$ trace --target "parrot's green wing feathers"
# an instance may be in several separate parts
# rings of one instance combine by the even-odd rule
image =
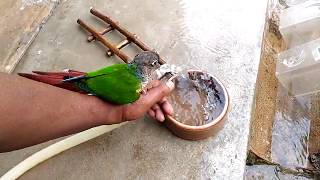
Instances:
[[[130,103],[136,101],[140,97],[141,87],[141,83],[140,79],[136,76],[136,67],[132,65],[124,64],[117,64],[92,72],[88,73],[85,77],[81,82],[85,84],[89,88],[91,93],[107,101],[112,102],[116,104],[125,104]]]
[[[147,83],[151,75],[156,69],[160,67],[160,57],[156,52],[145,51],[136,55],[132,61],[128,64],[117,64],[92,72],[87,73],[78,71],[70,70],[62,72],[48,72],[34,71],[33,74],[23,73],[19,73],[19,75],[33,80],[45,83],[62,88],[77,92],[92,94],[104,100],[117,104],[127,104],[136,101],[140,97],[140,93],[142,90],[142,80],[143,84]]]
[[[18,74],[24,77],[55,86],[77,92],[83,93],[92,94],[104,100],[117,104],[125,104],[133,102],[139,99],[142,88],[142,84],[145,85],[149,81],[152,74],[156,69],[160,67],[160,57],[156,52],[145,51],[136,55],[132,61],[128,64],[115,64],[111,66],[100,69],[96,71],[87,73],[78,71],[70,70],[62,72],[48,72],[34,71],[34,74],[22,73]]]

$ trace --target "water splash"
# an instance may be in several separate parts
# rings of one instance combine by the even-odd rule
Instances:
[[[52,2],[57,2],[61,0],[22,0],[21,3],[21,5],[20,10],[24,10],[26,7],[35,6],[41,6],[48,5]]]

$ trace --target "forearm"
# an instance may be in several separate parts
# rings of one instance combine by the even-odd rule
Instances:
[[[97,98],[73,92],[16,76],[8,75],[0,73],[0,83],[1,81],[0,91],[0,152],[7,151],[29,146],[60,137],[71,134],[103,124],[110,124],[119,122],[121,117],[119,114],[120,108],[111,108],[111,105],[103,102]]]

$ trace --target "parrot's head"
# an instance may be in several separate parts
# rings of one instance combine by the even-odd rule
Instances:
[[[145,51],[136,55],[133,60],[130,64],[136,65],[138,73],[138,74],[142,80],[143,81],[148,81],[148,80],[159,67],[160,69],[160,59],[159,55],[155,52],[149,51]]]

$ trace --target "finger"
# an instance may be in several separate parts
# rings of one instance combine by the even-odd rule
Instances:
[[[150,108],[155,111],[159,109],[161,109],[159,105],[157,104],[155,104]]]
[[[168,95],[174,88],[174,83],[170,81],[171,82],[163,83],[162,83],[158,86],[149,90],[147,93],[148,94],[142,94],[138,100],[130,105],[130,107],[139,107],[138,109],[136,108],[133,110],[135,114],[142,114],[147,112],[150,108],[164,97]]]
[[[170,81],[169,81],[165,83],[162,83],[158,86],[149,90],[146,95],[142,95],[142,97],[138,100],[139,102],[139,104],[143,104],[146,109],[150,109],[151,105],[152,106],[158,102],[164,97],[168,95],[174,88],[174,83]]]
[[[152,109],[155,113],[155,119],[156,119],[161,122],[163,122],[165,120],[164,113],[163,113],[161,108],[159,104],[154,104],[152,107]]]
[[[172,116],[174,113],[174,111],[172,105],[167,101],[166,101],[160,106],[162,106],[162,110],[163,110],[165,114],[170,115]]]
[[[161,122],[163,122],[165,119],[164,115],[161,109],[157,109],[159,110],[156,110],[155,114],[156,112],[156,119]]]
[[[150,117],[155,119],[156,117],[156,115],[155,110],[154,112],[151,108],[148,112],[148,114]]]
[[[160,104],[161,108],[164,112],[163,112],[164,114],[173,115],[174,113],[173,107],[172,106],[169,101],[168,101],[166,97],[163,98],[157,103]]]
[[[151,83],[152,87],[153,88],[159,86],[161,82],[157,80],[152,81],[152,85]]]
[[[158,104],[162,104],[168,100],[166,99],[168,98],[164,97],[158,102]]]
[[[153,88],[157,86],[159,86],[160,82],[161,81],[155,80],[151,81],[147,86],[147,88],[148,90]]]

